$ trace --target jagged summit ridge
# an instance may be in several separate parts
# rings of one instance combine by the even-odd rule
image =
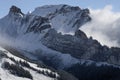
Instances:
[[[44,16],[42,17],[47,17],[49,18],[51,23],[53,27],[54,28],[59,32],[68,33],[73,32],[73,33],[79,29],[79,27],[80,27],[87,22],[91,20],[90,16],[88,15],[90,14],[89,9],[82,9],[77,6],[61,5],[48,5],[40,7],[39,7],[35,9],[32,13],[33,15]]]
[[[75,31],[78,31],[79,27],[86,23],[87,22],[91,20],[90,16],[88,15],[90,14],[89,9],[82,9],[77,6],[61,5],[49,5],[36,8],[32,13],[24,14],[22,13],[21,9],[13,5],[14,6],[11,6],[9,13],[10,17],[12,14],[16,21],[17,18],[25,17],[29,15],[30,16],[35,16],[39,17],[48,18],[49,22],[53,25],[50,25],[56,30],[59,32],[68,33],[75,33]]]

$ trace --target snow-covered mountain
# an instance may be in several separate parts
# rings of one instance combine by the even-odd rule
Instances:
[[[54,33],[54,31],[56,31],[52,23],[50,23],[49,17],[42,17],[37,15],[29,14],[31,13],[25,14],[24,15],[21,11],[21,9],[16,7],[17,6],[12,6],[7,16],[6,16],[0,20],[0,28],[1,38],[4,40],[1,40],[1,44],[5,45],[9,46],[8,45],[18,49],[24,50],[30,52],[32,52],[36,57],[36,54],[38,58],[40,58],[44,59],[44,57],[49,56],[48,61],[49,59],[49,58],[54,57],[53,60],[51,58],[51,61],[54,61],[54,64],[57,64],[57,67],[61,68],[66,67],[67,67],[80,61],[78,60],[67,53],[68,54],[62,54],[61,52],[50,49],[44,45],[43,46],[43,41],[46,35],[50,32]],[[57,62],[55,59],[57,59],[62,60],[61,61],[60,60],[58,65],[58,60],[57,60]],[[79,12],[82,12],[80,8]],[[74,19],[73,17],[73,20],[76,20],[76,18]],[[56,8],[58,7],[56,4]],[[70,5],[69,8],[71,9]],[[79,26],[82,25],[81,23]],[[73,13],[75,12],[73,11],[72,11]],[[82,18],[80,17],[79,17],[80,19]],[[65,5],[60,5],[63,6]],[[65,60],[68,59],[70,60]],[[61,12],[63,12],[62,10]],[[80,20],[79,22],[81,22]],[[56,34],[58,34],[57,32]],[[9,37],[9,41],[8,39]],[[37,55],[36,53],[37,51]]]
[[[69,79],[68,78],[66,79],[65,75],[66,73],[68,77],[68,73],[61,72],[58,76],[64,76],[64,79],[59,79],[61,80],[70,80],[70,78],[74,78],[74,79],[71,80],[78,80],[75,77],[81,79],[74,73],[71,70],[75,71],[74,70],[73,67],[77,67],[73,65],[81,66],[82,64],[90,65],[88,64],[92,65],[91,60],[95,62],[96,65],[99,62],[105,62],[108,64],[120,65],[120,61],[119,56],[120,48],[118,48],[114,47],[110,48],[106,46],[102,46],[98,41],[93,39],[92,37],[88,38],[86,34],[83,31],[79,30],[79,27],[92,20],[89,15],[89,9],[82,9],[78,7],[75,7],[67,5],[46,5],[48,6],[44,6],[36,8],[32,13],[28,13],[26,14],[22,13],[21,9],[15,6],[12,6],[8,14],[0,20],[0,45],[6,49],[10,52],[17,56],[22,60],[22,57],[24,60],[24,57],[30,60],[30,61],[34,61],[38,63],[35,64],[40,64],[42,63],[47,64],[46,65],[59,70],[59,69],[66,70],[67,72],[71,71],[72,74],[71,77],[69,73]],[[4,65],[4,63],[8,58],[9,62],[10,62],[16,65],[15,61],[17,60],[13,61],[8,57],[6,58],[5,56],[5,60],[1,65]],[[30,69],[30,71],[34,71],[30,74],[36,77],[37,75],[32,74],[36,71]],[[20,66],[26,70],[29,68],[25,68],[19,63]],[[53,79],[49,76],[45,78],[49,78],[50,80]],[[4,70],[4,67],[1,67],[1,70]],[[12,64],[8,63],[6,64],[10,65]],[[31,64],[28,60],[27,62]],[[7,71],[8,75],[12,75],[8,73]],[[4,52],[4,54],[8,54],[6,53]],[[32,80],[36,80],[38,79],[34,79]],[[43,77],[45,77],[44,74]],[[3,57],[2,60],[4,59]],[[81,64],[79,65],[76,64]],[[57,71],[56,74],[57,76]],[[87,60],[87,64],[86,63]],[[74,77],[72,75],[74,75]]]

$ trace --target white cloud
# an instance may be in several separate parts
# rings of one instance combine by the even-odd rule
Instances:
[[[91,36],[95,39],[96,39],[102,43],[100,44],[107,45],[110,47],[113,46],[119,46],[120,48],[120,12],[116,12],[112,11],[112,6],[110,5],[105,6],[103,9],[96,9],[98,10],[90,9],[91,14],[89,15],[92,17],[92,21],[82,26],[81,29],[82,30],[89,36]]]

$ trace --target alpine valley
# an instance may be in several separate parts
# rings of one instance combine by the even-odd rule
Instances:
[[[0,19],[0,74],[0,80],[120,80],[120,48],[116,47],[112,47],[110,48],[106,46],[101,45],[100,42],[99,42],[91,37],[89,38],[84,32],[80,30],[80,27],[85,24],[91,21],[93,19],[89,16],[90,12],[88,8],[84,9],[81,9],[80,7],[61,4],[62,5],[47,5],[39,7],[36,8],[33,12],[25,14],[21,11],[21,9],[13,5],[10,9],[8,14],[4,17]]]

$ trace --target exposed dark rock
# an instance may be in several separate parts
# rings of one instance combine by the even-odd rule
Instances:
[[[87,39],[87,38],[86,34],[82,31],[81,30],[77,30],[75,33],[75,36],[78,37],[82,38]]]
[[[23,15],[23,12],[22,14],[21,9],[13,5],[14,6],[11,6],[9,13],[11,13],[11,12],[15,14],[15,13],[19,13]]]
[[[43,30],[52,28],[51,27],[51,26],[49,22],[48,18],[43,17],[39,16],[34,16],[34,19],[29,22],[30,21],[27,21],[31,24],[28,25],[28,30],[27,28],[26,34],[28,32],[32,32],[32,31],[36,33],[37,32],[41,32]]]

